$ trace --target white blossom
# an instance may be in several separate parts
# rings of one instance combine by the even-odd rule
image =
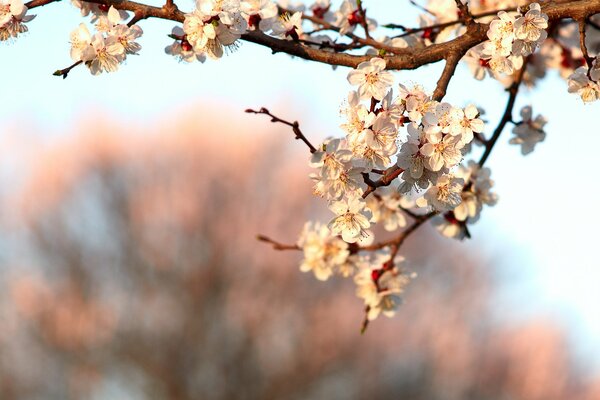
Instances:
[[[358,94],[361,99],[368,99],[372,97],[378,100],[382,100],[393,83],[393,74],[385,70],[386,62],[381,58],[375,57],[370,60],[360,63],[355,70],[350,71],[348,75],[348,80],[351,85],[358,86]]]
[[[329,207],[331,211],[338,215],[329,222],[328,226],[331,230],[333,234],[337,234],[341,235],[343,240],[349,243],[355,243],[360,237],[367,236],[366,230],[370,227],[370,222],[371,212],[367,208],[365,211],[365,201],[359,198],[344,199],[330,203]]]
[[[304,258],[300,266],[300,271],[305,272],[312,271],[317,279],[323,281],[327,280],[334,272],[335,268],[340,267],[347,269],[346,262],[349,255],[348,244],[336,236],[333,236],[327,226],[318,223],[307,222],[304,227],[297,244],[303,250]]]
[[[511,132],[516,136],[510,139],[510,143],[513,144],[520,145],[522,154],[526,155],[530,153],[534,150],[536,144],[543,141],[546,135],[544,131],[544,127],[547,121],[543,116],[539,115],[534,119],[532,119],[532,109],[529,105],[522,108],[520,113],[523,120],[515,126]]]

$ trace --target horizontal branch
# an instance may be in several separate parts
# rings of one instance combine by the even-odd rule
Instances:
[[[387,54],[382,57],[386,59],[386,68],[391,70],[414,69],[427,64],[434,63],[447,58],[449,54],[464,54],[471,48],[487,39],[486,33],[488,29],[488,24],[473,22],[462,35],[450,41],[421,48],[394,49],[397,54]],[[359,64],[372,58],[372,55],[356,55],[344,53],[337,53],[307,46],[295,41],[278,39],[258,31],[244,33],[240,39],[270,48],[274,54],[279,52],[309,60],[332,65],[345,66],[355,68]],[[90,0],[91,3],[111,5],[118,9],[134,12],[136,20],[151,18],[157,18],[182,23],[186,15],[175,7],[169,6],[157,7],[127,0],[118,1],[114,0]],[[600,12],[600,0],[578,0],[574,1],[557,1],[543,5],[541,10],[548,15],[550,21],[566,18],[580,20]],[[34,0],[26,4],[30,8],[38,7],[60,0]],[[386,48],[380,43],[378,48]]]

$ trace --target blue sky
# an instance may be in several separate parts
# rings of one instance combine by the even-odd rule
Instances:
[[[350,88],[345,78],[348,70],[343,68],[334,71],[328,66],[294,59],[245,42],[239,50],[221,60],[185,65],[164,54],[164,49],[171,41],[166,37],[174,24],[162,21],[143,21],[142,55],[130,58],[118,73],[92,77],[84,66],[74,70],[65,81],[52,75],[53,71],[70,65],[68,35],[82,20],[77,9],[63,2],[34,11],[39,16],[29,24],[30,33],[12,43],[0,45],[2,88],[0,99],[0,136],[3,126],[36,126],[43,141],[60,134],[83,114],[114,115],[125,122],[148,123],[164,115],[175,115],[180,110],[189,110],[189,105],[213,102],[223,105],[223,118],[242,118],[244,108],[265,106],[291,119],[299,119],[305,131],[316,138],[339,134],[339,107]],[[531,103],[535,114],[541,113],[549,119],[546,141],[540,144],[533,154],[523,158],[518,148],[508,145],[509,129],[505,131],[489,161],[501,202],[495,207],[486,209],[480,222],[472,228],[473,240],[463,244],[465,251],[483,251],[493,262],[503,266],[499,275],[504,285],[496,304],[504,316],[520,318],[540,313],[559,318],[572,328],[582,340],[577,341],[581,354],[600,359],[600,289],[600,263],[596,249],[600,216],[595,210],[600,200],[600,188],[595,179],[600,139],[596,131],[598,104],[585,105],[575,96],[567,94],[565,81],[552,72],[541,88],[519,94],[516,109]],[[500,86],[492,81],[478,82],[470,79],[467,67],[462,65],[450,86],[446,100],[459,106],[472,102],[486,109],[491,130],[504,108],[505,96]],[[393,0],[380,0],[368,9],[374,16],[385,15],[380,21],[415,25],[414,13],[405,13],[397,6],[384,13]],[[441,64],[415,71],[396,73],[397,82],[408,84],[419,82],[432,91],[441,69]]]

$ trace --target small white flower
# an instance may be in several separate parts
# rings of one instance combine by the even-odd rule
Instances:
[[[193,47],[186,38],[185,33],[182,28],[178,27],[174,27],[172,30],[172,36],[182,39],[177,39],[170,45],[165,48],[165,52],[168,54],[178,58],[179,61],[188,62],[198,61],[203,62],[207,59],[204,52],[196,52]]]
[[[328,226],[331,230],[333,234],[341,235],[343,240],[349,243],[353,243],[363,236],[367,236],[366,229],[370,228],[370,221],[371,213],[367,208],[365,211],[365,202],[360,198],[350,198],[332,202],[329,206],[330,210],[337,215],[329,222]]]
[[[541,142],[545,139],[546,135],[544,131],[544,127],[547,121],[543,116],[539,115],[534,119],[532,119],[532,109],[529,105],[521,109],[521,113],[522,121],[513,128],[512,133],[517,135],[509,140],[511,144],[521,145],[521,151],[523,155],[527,155],[533,151],[537,143]]]
[[[71,48],[70,54],[73,61],[84,61],[84,62],[92,60],[95,56],[95,52],[94,48],[91,43],[92,42],[92,38],[88,29],[85,24],[81,23],[78,28],[73,31],[70,36]]]
[[[358,86],[358,94],[361,99],[369,99],[372,97],[378,100],[382,100],[393,83],[393,74],[385,70],[386,62],[381,58],[375,57],[368,61],[360,63],[355,70],[350,71],[348,75],[348,80],[351,85]]]
[[[92,39],[92,44],[95,54],[94,58],[86,63],[92,74],[97,75],[103,72],[113,72],[117,70],[120,62],[124,61],[124,49],[121,43],[114,37],[109,37],[105,39],[100,33],[96,33]]]
[[[304,253],[304,259],[299,269],[303,272],[312,271],[317,279],[323,281],[327,280],[333,273],[335,268],[343,268],[347,269],[346,263],[349,255],[348,244],[336,236],[333,236],[327,227],[318,223],[307,222],[304,227],[297,244],[301,247]]]
[[[285,39],[298,40],[303,33],[302,26],[302,12],[296,12],[291,16],[287,13],[282,15],[273,23],[272,27],[272,31],[274,35]]]
[[[450,168],[458,164],[462,158],[462,154],[457,147],[460,139],[450,135],[446,135],[440,142],[427,142],[420,148],[420,152],[426,159],[425,166],[432,171],[440,171],[443,167]]]
[[[515,34],[516,38],[527,42],[541,42],[546,38],[547,34],[545,30],[548,26],[548,16],[542,13],[539,3],[532,3],[529,7],[529,11],[523,16],[518,18],[514,23]]]
[[[25,23],[30,21],[36,16],[27,16],[28,7],[24,5],[23,0],[0,0],[0,41],[4,41],[10,38],[16,38],[19,34],[27,32],[28,29]]]
[[[600,88],[597,82],[590,80],[587,74],[588,70],[586,67],[579,67],[568,79],[568,93],[576,93],[580,95],[581,99],[585,102],[592,102],[598,100],[600,97]]]
[[[258,29],[264,32],[270,30],[277,17],[278,13],[277,5],[271,0],[243,0],[240,4],[240,11],[246,20],[249,29]]]
[[[205,16],[197,10],[194,10],[191,14],[186,14],[183,26],[183,29],[186,35],[186,39],[193,47],[196,52],[204,52],[210,39],[216,39],[216,33],[215,26],[211,23],[205,23],[204,20]]]
[[[378,196],[369,196],[367,199],[367,204],[372,213],[371,223],[383,223],[383,226],[386,231],[394,231],[401,227],[405,227],[407,223],[406,218],[401,208],[401,205],[403,197],[397,191],[389,190],[382,193]]]
[[[363,299],[364,303],[369,309],[367,316],[368,320],[374,320],[382,313],[387,317],[392,317],[401,302],[400,296],[414,275],[409,276],[401,272],[397,266],[389,264],[389,255],[385,254],[376,254],[373,260],[364,259],[359,271],[355,276],[354,280],[357,286],[356,293],[359,298]],[[402,257],[396,257],[394,264],[404,261]]]
[[[453,209],[461,203],[461,194],[464,184],[464,180],[450,175],[443,175],[438,180],[436,184],[430,188],[428,190],[423,197],[417,200],[417,205],[424,207],[431,206],[436,210],[440,212],[448,211]]]

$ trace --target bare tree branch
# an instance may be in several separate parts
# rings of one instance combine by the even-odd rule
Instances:
[[[263,107],[259,111],[248,109],[245,110],[246,113],[263,114],[267,115],[271,118],[271,122],[276,123],[282,123],[291,127],[295,135],[295,139],[303,141],[308,147],[311,153],[315,153],[317,150],[304,135],[300,129],[298,121],[290,122],[282,119],[271,114],[269,110]]]

